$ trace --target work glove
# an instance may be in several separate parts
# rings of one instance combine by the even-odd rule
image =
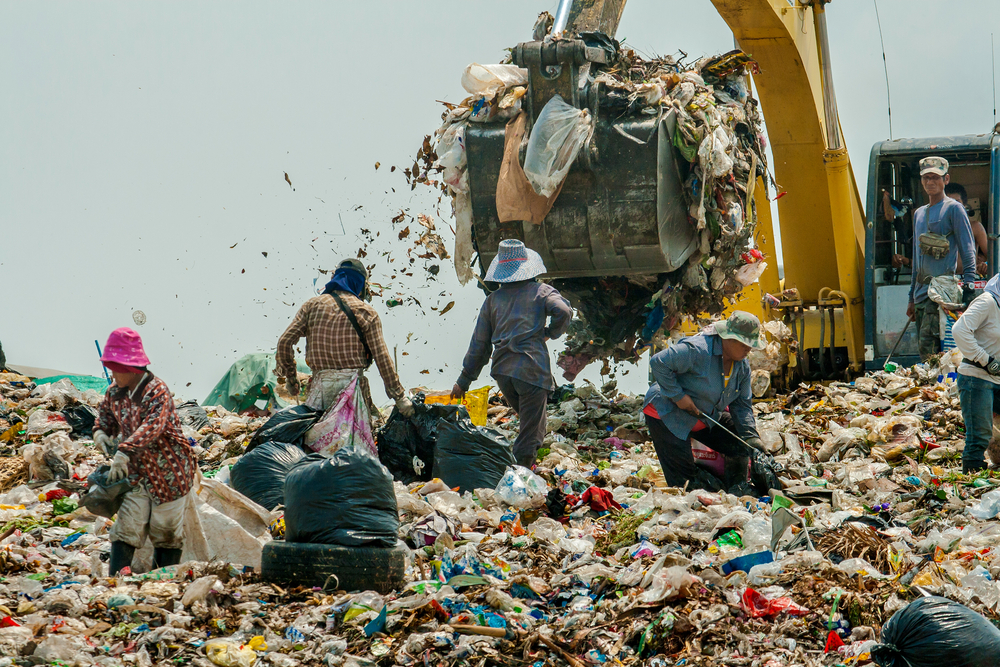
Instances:
[[[744,438],[744,442],[760,452],[765,452],[765,450],[761,439],[757,437]]]
[[[411,418],[415,413],[414,407],[412,402],[406,395],[395,400],[396,409],[406,418]]]
[[[93,433],[93,440],[95,445],[106,457],[111,458],[113,455],[114,444],[111,437],[101,430],[95,430]]]
[[[108,483],[114,483],[124,478],[128,475],[128,471],[129,457],[122,452],[117,452],[113,459],[107,477]]]
[[[962,291],[962,300],[963,308],[967,308],[974,298],[975,292],[973,288],[968,286],[963,286]]]
[[[1000,376],[1000,361],[992,357],[990,357],[985,367],[988,373],[993,376]]]
[[[288,392],[292,397],[298,397],[300,392],[300,385],[297,377],[286,377],[285,380],[285,385]]]

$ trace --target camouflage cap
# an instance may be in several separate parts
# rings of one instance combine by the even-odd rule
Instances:
[[[727,320],[716,322],[715,331],[722,339],[734,339],[755,349],[761,349],[765,348],[765,341],[761,338],[760,323],[757,317],[745,311],[734,311]]]
[[[920,175],[931,173],[943,176],[947,174],[949,169],[949,163],[945,158],[937,156],[929,156],[919,160],[919,167]]]
[[[368,273],[363,263],[357,259],[351,258],[342,260],[337,268],[347,268],[361,274],[367,282],[368,277]]]

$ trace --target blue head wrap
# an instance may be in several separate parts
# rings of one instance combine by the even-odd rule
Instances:
[[[330,294],[334,291],[346,291],[362,299],[365,283],[365,279],[363,275],[357,271],[346,267],[342,267],[337,269],[333,277],[326,285],[322,294]]]

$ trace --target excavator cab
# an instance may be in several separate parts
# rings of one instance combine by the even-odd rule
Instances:
[[[1000,135],[992,134],[884,141],[874,145],[870,157],[867,209],[865,292],[871,297],[865,300],[865,364],[868,369],[881,369],[889,355],[902,366],[920,362],[915,326],[908,326],[906,313],[912,273],[914,211],[928,202],[920,183],[918,161],[932,154],[949,160],[950,184],[960,184],[967,194],[966,209],[973,224],[982,223],[987,234],[986,270],[979,273],[983,281],[995,274],[1000,266],[1000,247],[997,242],[1000,213]],[[949,336],[954,318],[945,313],[941,327],[942,349],[949,349],[955,345]]]

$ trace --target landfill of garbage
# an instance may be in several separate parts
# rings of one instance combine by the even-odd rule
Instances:
[[[106,461],[91,440],[98,391],[80,391],[68,380],[36,386],[27,376],[0,375],[0,664],[133,665],[376,664],[688,665],[939,665],[994,664],[1000,648],[1000,476],[959,473],[963,434],[951,352],[937,366],[877,372],[848,383],[803,385],[787,395],[754,403],[761,439],[778,464],[780,487],[752,496],[666,486],[642,419],[642,398],[618,393],[614,385],[563,385],[550,400],[547,434],[534,471],[514,465],[509,443],[518,422],[513,410],[485,388],[461,406],[416,395],[417,416],[408,421],[395,412],[379,422],[379,463],[367,452],[309,453],[302,439],[318,418],[301,405],[262,418],[189,403],[176,406],[202,470],[186,519],[183,563],[151,570],[151,545],[137,552],[130,570],[108,577],[108,529],[113,519],[93,513],[88,480]],[[262,576],[262,552],[295,540],[345,544],[339,536],[366,532],[405,554],[397,573],[370,584],[331,579],[288,585]],[[322,488],[321,466],[336,466],[336,494]],[[695,450],[707,467],[713,452]]]
[[[587,63],[586,77],[600,84],[598,109],[602,115],[618,118],[630,116],[661,118],[670,112],[677,115],[672,141],[680,161],[688,221],[697,231],[697,241],[681,267],[667,274],[620,277],[578,278],[551,282],[574,303],[578,312],[559,362],[570,382],[592,360],[636,361],[647,345],[678,327],[685,318],[710,318],[720,313],[744,287],[756,281],[767,266],[754,238],[757,217],[753,195],[758,176],[770,183],[759,104],[748,89],[748,75],[757,65],[739,50],[685,64],[670,56],[646,60],[615,40],[595,32],[586,36],[607,50],[608,64]],[[469,123],[507,123],[519,117],[528,87],[528,71],[507,62],[495,65],[470,64],[460,79],[469,96],[457,104],[447,103],[441,127],[422,143],[413,165],[403,170],[412,185],[425,184],[450,197],[456,224],[455,267],[462,285],[473,279],[472,262],[477,249],[472,229],[472,214],[464,136]],[[581,148],[588,140],[595,124],[590,111],[572,107],[556,96],[545,107],[531,129],[522,171],[538,196],[549,197],[549,209]],[[536,27],[536,39],[552,26],[544,12]],[[502,180],[496,193],[500,205]]]

